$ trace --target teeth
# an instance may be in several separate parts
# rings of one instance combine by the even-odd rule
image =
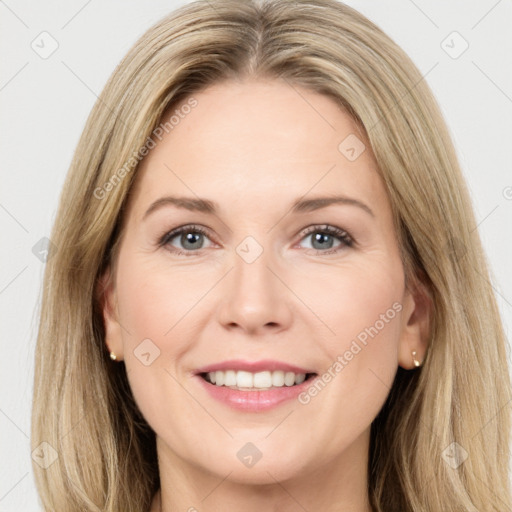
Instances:
[[[237,389],[268,389],[272,387],[276,387],[291,386],[301,384],[306,378],[306,374],[295,374],[294,372],[272,371],[265,371],[254,373],[243,371],[228,370],[222,371],[209,372],[206,379],[218,386],[225,386]]]
[[[271,372],[267,371],[262,371],[264,372],[255,373],[253,379],[253,387],[260,388],[270,388],[272,385],[272,377]]]
[[[229,370],[231,371],[228,371],[224,372],[224,385],[227,386],[232,386],[237,385],[237,381],[236,372]]]
[[[286,386],[290,386],[294,385],[295,381],[295,374],[292,372],[286,372],[284,376],[284,382]]]
[[[295,376],[295,384],[299,384],[303,382],[305,379],[305,374],[299,374]]]
[[[252,388],[253,386],[253,374],[249,372],[243,371],[239,371],[237,372],[236,373],[236,386],[240,388]]]
[[[285,380],[283,371],[276,371],[272,372],[272,385],[275,387],[280,387],[284,386]]]

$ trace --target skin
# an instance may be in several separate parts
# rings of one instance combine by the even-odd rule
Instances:
[[[326,96],[276,80],[252,79],[219,83],[195,95],[198,104],[152,149],[141,165],[129,203],[114,278],[107,287],[103,307],[108,346],[125,364],[135,400],[157,437],[161,489],[154,497],[151,511],[262,511],[334,510],[370,511],[366,489],[370,426],[386,399],[398,367],[413,369],[412,349],[422,361],[426,348],[429,310],[422,290],[407,291],[389,200],[370,148],[350,116]],[[306,406],[293,399],[267,412],[240,412],[210,398],[192,374],[198,367],[228,359],[275,359],[315,370],[321,376],[349,347],[358,334],[374,324],[397,302],[402,308]],[[152,203],[167,194],[211,199],[220,205],[216,216],[165,205],[142,218]],[[352,204],[334,204],[316,211],[290,213],[293,200],[340,194],[366,204],[374,215]],[[201,225],[209,232],[187,250],[185,237],[176,236],[165,247],[157,246],[160,235],[187,224]],[[306,227],[329,224],[349,232],[355,243],[349,246],[335,236],[322,246],[314,243],[314,234],[303,235]],[[337,148],[349,134],[356,134],[367,148],[355,161],[349,161]],[[248,235],[254,238],[264,251],[253,263],[247,263],[235,250]],[[147,367],[133,353],[142,340],[149,338],[159,348],[160,355]],[[235,455],[249,441],[263,454],[260,460],[249,469]],[[172,248],[193,253],[191,257],[172,253]]]

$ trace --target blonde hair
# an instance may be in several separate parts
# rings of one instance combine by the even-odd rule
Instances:
[[[36,484],[45,510],[126,512],[148,510],[159,481],[154,435],[133,400],[123,365],[110,361],[106,349],[98,279],[114,263],[123,214],[143,148],[169,108],[210,85],[224,80],[257,77],[281,79],[331,97],[357,121],[370,143],[389,194],[409,283],[424,282],[434,305],[429,346],[422,368],[412,371],[399,369],[388,399],[372,425],[368,471],[370,500],[374,511],[501,511],[512,508],[508,477],[510,418],[506,406],[511,396],[504,334],[470,201],[445,121],[423,77],[405,53],[375,25],[350,7],[333,0],[271,1],[199,1],[183,6],[145,32],[114,71],[92,111],[80,139],[62,193],[51,239],[58,249],[47,262],[36,356],[32,426],[32,448],[47,441],[59,456],[46,470],[33,462]],[[456,469],[447,464],[446,450],[461,449],[451,443],[458,443],[469,455]]]

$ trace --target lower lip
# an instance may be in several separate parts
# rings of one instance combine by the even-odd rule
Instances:
[[[269,410],[287,401],[294,399],[301,393],[315,380],[316,376],[311,377],[300,384],[292,386],[287,386],[258,391],[243,391],[237,390],[224,386],[217,386],[208,382],[198,374],[196,377],[207,392],[215,399],[235,409],[250,412],[259,412]]]

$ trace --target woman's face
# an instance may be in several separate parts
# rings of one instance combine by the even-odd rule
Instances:
[[[389,393],[398,366],[412,368],[411,349],[421,358],[419,318],[413,297],[404,289],[404,276],[390,204],[369,146],[353,122],[330,98],[281,81],[255,81],[219,83],[194,96],[193,108],[178,109],[179,118],[143,160],[125,218],[126,226],[119,250],[114,285],[108,289],[104,310],[108,345],[124,362],[136,402],[157,437],[159,456],[164,463],[187,465],[234,481],[261,483],[291,478],[345,462],[348,467],[365,468],[370,426]],[[216,384],[204,380],[209,371]]]

